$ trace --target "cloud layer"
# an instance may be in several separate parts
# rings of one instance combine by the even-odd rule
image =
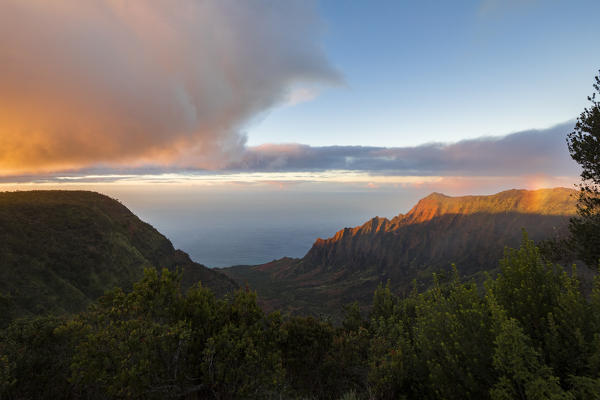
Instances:
[[[0,175],[56,171],[96,165],[177,165],[202,168],[219,168],[238,159],[246,139],[240,132],[251,119],[276,104],[287,101],[290,89],[300,83],[334,83],[340,79],[329,65],[319,45],[320,27],[313,2],[304,0],[279,1],[261,0],[180,0],[177,8],[168,0],[150,0],[131,2],[124,0],[28,0],[5,0],[0,3],[0,143]]]
[[[448,144],[435,143],[412,147],[385,148],[379,147],[345,146],[315,147],[296,144],[270,144],[248,148],[241,161],[228,165],[228,169],[247,171],[304,171],[335,170],[359,170],[397,175],[440,176],[513,176],[543,174],[558,176],[578,175],[578,165],[570,158],[566,144],[566,134],[573,130],[574,123],[570,122],[547,129],[518,132],[502,137],[485,137]]]
[[[566,134],[572,130],[574,123],[570,122],[547,129],[518,132],[502,137],[485,137],[448,144],[426,144],[421,146],[388,148],[380,147],[344,146],[315,147],[299,144],[269,144],[244,148],[238,160],[224,165],[218,170],[207,171],[202,169],[156,166],[133,167],[129,166],[92,168],[43,174],[16,175],[0,177],[0,183],[21,182],[198,182],[280,182],[285,181],[357,183],[440,183],[450,177],[452,182],[467,187],[470,181],[486,182],[525,182],[525,187],[538,187],[562,185],[569,186],[577,180],[579,166],[570,158],[565,140]]]

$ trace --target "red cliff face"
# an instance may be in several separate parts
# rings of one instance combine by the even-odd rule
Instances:
[[[530,191],[526,190],[510,190],[487,196],[473,196],[451,197],[438,193],[433,193],[420,201],[407,215],[400,215],[392,221],[397,225],[425,222],[440,216],[449,214],[464,215],[482,213],[493,214],[513,212],[513,213],[547,215],[566,216],[574,215],[575,211],[574,190],[563,188],[543,189]]]
[[[468,248],[500,248],[492,255],[497,256],[504,245],[513,245],[518,243],[523,228],[532,238],[539,239],[565,227],[569,217],[575,214],[576,191],[564,188],[532,190],[511,190],[488,196],[473,196],[451,197],[436,192],[422,199],[406,214],[401,214],[390,220],[376,217],[359,227],[342,229],[329,239],[318,239],[304,259],[315,265],[325,264],[332,266],[356,267],[368,265],[378,267],[396,267],[404,262],[414,262],[420,260],[429,264],[433,256],[448,257],[443,261],[451,262],[466,261],[472,255]]]
[[[433,193],[422,199],[406,214],[400,214],[392,219],[375,217],[361,226],[352,228],[346,228],[337,232],[332,238],[324,240],[319,238],[314,244],[330,243],[337,241],[345,237],[394,231],[408,225],[428,222],[438,217],[450,215],[459,216],[459,215],[486,214],[490,215],[511,213],[520,214],[533,214],[547,216],[572,216],[576,213],[574,190],[563,188],[554,189],[524,190],[510,190],[487,196],[470,196],[452,197],[439,193]]]

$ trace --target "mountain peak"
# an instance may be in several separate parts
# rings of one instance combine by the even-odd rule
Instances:
[[[574,215],[576,211],[574,199],[575,190],[564,188],[530,190],[516,189],[508,190],[491,195],[474,195],[453,197],[435,192],[422,199],[405,215],[400,215],[394,219],[394,225],[424,222],[443,215],[452,214],[463,215],[481,213],[494,214],[512,212],[517,213],[565,216]]]
[[[444,194],[439,192],[433,192],[421,200],[430,199],[439,199],[450,198],[450,196]]]
[[[352,228],[344,228],[328,239],[319,239],[313,244],[318,247],[357,236],[377,234],[394,231],[404,226],[423,223],[445,216],[462,216],[478,214],[482,215],[515,214],[566,217],[576,215],[576,190],[564,188],[536,189],[535,190],[515,189],[508,190],[491,195],[449,196],[438,192],[434,192],[423,198],[406,214],[399,214],[391,220],[379,217],[375,217],[360,226]]]

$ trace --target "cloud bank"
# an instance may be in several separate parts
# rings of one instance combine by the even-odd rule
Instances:
[[[240,132],[255,117],[276,104],[288,101],[291,88],[306,82],[311,85],[337,83],[340,77],[329,65],[319,45],[320,25],[313,2],[305,0],[278,1],[264,0],[180,0],[175,8],[170,0],[129,1],[125,0],[2,0],[0,7],[0,175],[48,172],[98,165],[175,165],[199,168],[221,168],[240,158],[246,138]]]
[[[535,179],[537,186],[545,179],[550,179],[546,185],[556,185],[560,181],[569,186],[577,180],[579,166],[570,158],[565,140],[567,133],[573,129],[574,121],[546,129],[522,131],[501,137],[484,137],[447,144],[435,143],[412,147],[389,147],[339,146],[314,147],[300,144],[269,144],[244,148],[238,160],[224,165],[218,170],[210,170],[158,166],[93,168],[47,174],[14,175],[0,178],[0,182],[133,182],[137,181],[160,182],[226,182],[289,181],[395,183],[438,182],[444,178],[461,179],[479,181],[510,181],[520,177],[528,180]]]
[[[344,146],[314,147],[297,144],[270,144],[248,148],[241,161],[228,165],[227,169],[246,171],[289,171],[356,170],[397,175],[414,176],[515,176],[541,174],[559,176],[578,175],[578,165],[571,159],[565,142],[567,133],[573,130],[574,122],[568,122],[548,129],[523,131],[500,137],[485,137],[448,144],[436,143],[412,147],[386,148],[382,147]]]

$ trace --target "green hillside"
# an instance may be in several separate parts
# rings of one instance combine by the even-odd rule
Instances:
[[[106,291],[117,286],[127,288],[142,277],[144,268],[153,267],[183,270],[183,286],[187,288],[199,280],[218,294],[222,294],[237,287],[229,278],[192,261],[186,253],[174,249],[170,241],[150,225],[142,221],[116,200],[94,192],[77,191],[0,192],[0,306],[4,319],[31,314],[74,312],[80,311]]]

